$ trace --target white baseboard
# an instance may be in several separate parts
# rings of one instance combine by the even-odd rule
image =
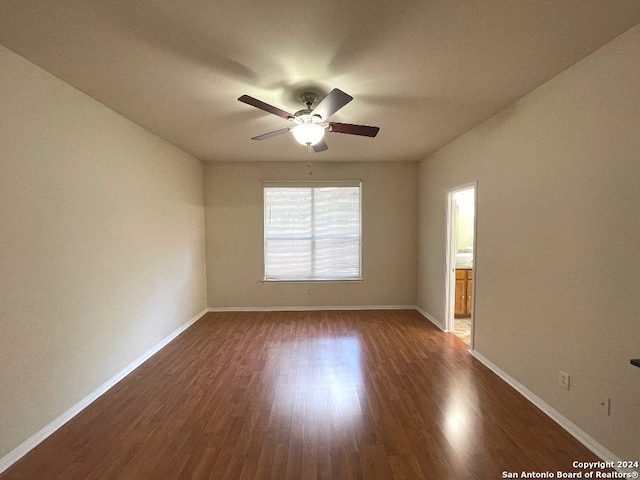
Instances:
[[[585,432],[578,427],[532,392],[514,379],[481,354],[475,350],[469,350],[474,357],[497,375],[508,384],[521,394],[564,429],[605,462],[612,462],[615,466],[620,459],[607,449],[601,445]]]
[[[33,435],[6,455],[0,459],[0,474],[7,469],[43,441],[111,388],[179,335],[203,316],[208,310],[204,310],[201,312],[142,355],[129,365],[65,412]]]
[[[445,331],[444,327],[435,317],[428,313],[420,307],[419,306],[415,306],[412,308],[414,308],[432,323],[443,332]]]
[[[265,307],[215,307],[206,309],[209,312],[240,312],[263,311],[319,311],[328,310],[332,311],[349,310],[415,310],[417,307],[413,305],[371,305],[369,306],[287,306]]]

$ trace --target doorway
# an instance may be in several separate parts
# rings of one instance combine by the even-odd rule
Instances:
[[[447,234],[446,263],[446,309],[445,328],[447,332],[453,333],[472,348],[473,347],[474,273],[476,254],[476,215],[477,181],[447,190]]]

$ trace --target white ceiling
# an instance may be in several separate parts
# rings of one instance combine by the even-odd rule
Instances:
[[[394,2],[379,0],[271,1],[223,0],[1,0],[0,5],[0,43],[150,131],[205,161],[270,160],[420,160],[470,129],[640,22],[640,0],[409,0]],[[293,113],[302,107],[297,94],[310,86],[323,95],[336,86],[355,98],[330,120],[380,126],[376,139],[338,134],[327,134],[328,151],[310,154],[288,134],[257,142],[249,138],[290,125],[285,120],[236,101],[244,93]]]

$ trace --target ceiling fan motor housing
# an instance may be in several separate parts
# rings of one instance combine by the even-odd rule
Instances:
[[[302,92],[300,96],[301,101],[307,106],[307,109],[310,109],[312,105],[316,102],[318,98],[318,94],[317,94],[313,92]]]
[[[301,100],[306,106],[306,108],[301,110],[297,111],[294,115],[293,121],[298,124],[317,124],[322,123],[323,120],[321,116],[317,114],[312,114],[313,110],[311,107],[314,105],[318,98],[318,94],[311,92],[305,92],[300,95]]]
[[[322,117],[316,114],[312,114],[312,110],[308,109],[304,109],[295,113],[292,119],[293,122],[299,124],[320,124],[323,122]]]

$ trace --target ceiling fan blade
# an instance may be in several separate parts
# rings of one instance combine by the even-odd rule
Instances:
[[[321,139],[319,142],[314,145],[313,146],[313,150],[317,153],[324,151],[328,149],[328,147],[324,139]]]
[[[312,113],[320,116],[324,122],[332,115],[351,101],[354,98],[339,89],[333,89],[317,106]]]
[[[252,137],[252,140],[262,140],[270,138],[281,134],[288,133],[291,129],[290,127],[286,127],[281,129],[263,134],[255,137]]]
[[[330,127],[327,131],[334,133],[339,133],[348,134],[371,137],[375,137],[380,129],[379,127],[362,125],[339,123],[335,122],[329,122]]]
[[[288,120],[294,116],[289,113],[252,97],[247,95],[243,95],[238,98],[239,101],[252,106],[281,117]]]

